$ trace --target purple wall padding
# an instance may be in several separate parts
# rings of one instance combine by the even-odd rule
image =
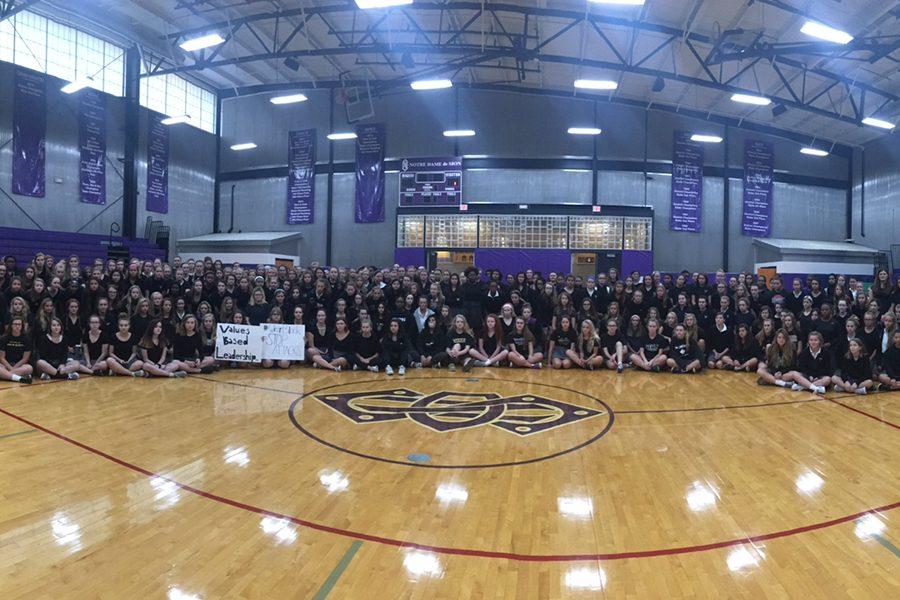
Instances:
[[[637,271],[642,275],[648,274],[652,273],[653,267],[653,251],[623,250],[622,255],[622,267],[620,272],[623,276],[627,276],[633,271]]]
[[[567,273],[571,271],[571,252],[567,250],[527,249],[475,249],[475,265],[481,269],[498,269],[504,274],[524,271],[529,268],[539,271],[546,277],[550,272]]]
[[[395,248],[395,257],[394,262],[403,267],[413,265],[417,267],[421,266],[425,266],[425,252],[423,248]]]

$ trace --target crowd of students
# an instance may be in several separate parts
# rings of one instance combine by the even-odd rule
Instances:
[[[22,268],[9,256],[0,265],[3,334],[0,338],[0,379],[30,384],[33,377],[75,379],[81,376],[180,377],[237,365],[219,365],[214,358],[216,323],[285,323],[306,325],[308,361],[315,367],[337,371],[351,369],[404,375],[407,368],[511,367],[596,370],[697,373],[705,369],[758,372],[758,382],[823,394],[827,388],[864,394],[875,389],[900,390],[900,282],[893,283],[886,270],[878,270],[871,286],[846,276],[793,278],[788,291],[781,280],[743,273],[730,277],[718,270],[711,282],[705,273],[619,275],[616,269],[587,278],[528,270],[513,274],[467,268],[463,274],[422,268],[326,268],[314,263],[308,268],[226,265],[210,258],[182,262],[102,260],[83,266],[75,255],[61,261],[40,252]],[[289,368],[292,361],[262,361],[261,368]]]

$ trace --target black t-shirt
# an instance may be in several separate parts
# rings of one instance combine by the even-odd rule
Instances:
[[[574,329],[570,328],[567,332],[559,328],[551,333],[550,340],[555,343],[557,347],[567,350],[577,346],[577,339],[578,337]]]
[[[327,352],[332,348],[333,342],[333,335],[331,329],[327,327],[324,329],[324,333],[321,332],[318,326],[314,324],[308,331],[312,333],[313,341],[313,347],[323,352]]]
[[[90,331],[86,331],[82,339],[82,344],[87,351],[92,362],[97,360],[103,353],[103,348],[104,344],[108,343],[108,339],[105,333],[101,329],[96,341],[92,341],[90,335]]]
[[[202,350],[203,344],[200,334],[195,332],[192,336],[184,335],[179,334],[175,335],[173,343],[173,357],[177,360],[193,360],[202,355]]]
[[[127,361],[132,356],[135,343],[135,338],[134,334],[130,333],[128,338],[124,341],[120,340],[117,333],[110,336],[111,352],[113,354],[120,359]]]
[[[361,334],[354,334],[351,344],[352,351],[365,359],[381,352],[381,347],[379,341],[374,334],[370,335],[369,337],[365,337]]]
[[[130,332],[138,339],[142,338],[152,320],[151,316],[142,316],[138,314],[131,317],[131,321]]]
[[[496,334],[490,336],[486,334],[481,339],[484,352],[490,357],[496,352],[498,344],[498,339]]]
[[[815,357],[808,346],[797,356],[797,366],[799,371],[808,378],[817,379],[823,377],[832,375],[834,372],[834,365],[832,355],[828,350],[821,349]]]
[[[25,353],[32,349],[31,341],[25,333],[18,336],[14,336],[10,334],[0,338],[0,350],[5,352],[6,361],[11,365],[14,365],[22,359]]]
[[[423,330],[417,339],[417,348],[420,354],[425,357],[433,356],[438,353],[444,351],[445,347],[443,334],[439,331],[431,332],[427,330]]]
[[[68,347],[73,347],[81,343],[84,333],[83,323],[80,317],[77,318],[73,321],[67,314],[63,319],[64,328],[63,331],[63,337]]]
[[[686,341],[680,341],[673,338],[671,342],[671,350],[673,354],[683,359],[692,358],[694,354],[693,350],[689,347]]]
[[[165,348],[162,344],[158,343],[151,343],[150,347],[141,346],[142,349],[146,351],[147,359],[151,362],[156,363],[160,363]]]
[[[68,354],[68,348],[65,339],[61,337],[59,342],[52,341],[47,335],[42,335],[38,342],[38,347],[40,358],[52,364],[61,364],[66,362]]]
[[[858,359],[854,359],[852,356],[848,357],[845,354],[840,361],[840,366],[842,377],[845,381],[859,383],[872,378],[872,371],[870,362],[867,355],[861,355]]]
[[[708,342],[707,349],[721,352],[727,349],[733,348],[733,335],[732,329],[726,326],[724,331],[720,331],[715,325],[710,331],[706,338]]]
[[[332,350],[346,354],[350,354],[352,351],[352,335],[345,331],[346,335],[343,339],[339,339],[336,334],[332,334]]]
[[[647,360],[651,360],[667,349],[669,344],[667,339],[663,336],[658,334],[655,338],[650,339],[649,335],[645,335],[640,341],[640,346],[644,351],[644,355]]]
[[[615,354],[617,341],[625,345],[626,341],[621,331],[617,330],[615,334],[609,334],[608,332],[604,332],[601,336],[601,346],[610,354]]]
[[[833,318],[828,321],[826,321],[820,318],[815,323],[813,329],[821,333],[824,338],[826,343],[834,343],[839,336],[840,324]]]
[[[454,330],[456,329],[451,329],[446,335],[446,341],[447,347],[452,348],[453,346],[458,344],[462,348],[468,347],[470,348],[474,347],[475,343],[473,336],[465,332],[459,333]]]
[[[882,366],[886,375],[893,379],[900,379],[900,349],[893,345],[891,345],[882,357]]]
[[[524,333],[517,333],[513,331],[508,338],[509,342],[513,345],[516,351],[523,356],[527,357],[529,353],[528,342]]]

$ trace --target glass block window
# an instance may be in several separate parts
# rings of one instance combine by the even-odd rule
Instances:
[[[427,215],[426,220],[426,247],[471,248],[476,248],[478,232],[478,217],[474,216],[452,215]]]
[[[570,230],[569,234],[570,249],[579,250],[622,249],[623,245],[623,217],[596,217],[580,216],[578,217],[570,217],[569,222]]]
[[[124,96],[124,49],[102,39],[29,11],[22,11],[0,22],[0,60],[9,62],[68,81],[86,78],[92,79],[91,87],[116,96]]]
[[[567,248],[567,218],[563,216],[529,216],[517,215],[501,216],[480,216],[480,247],[489,248]]]
[[[397,247],[402,248],[418,247],[419,248],[424,247],[424,229],[425,219],[423,215],[398,215],[397,220]]]
[[[629,250],[652,250],[652,218],[628,217],[624,221],[624,249]]]
[[[156,76],[144,77],[141,81],[140,101],[142,106],[168,116],[188,115],[190,119],[189,124],[211,133],[215,133],[216,117],[216,98],[215,93],[205,89],[175,74],[168,74]],[[142,65],[142,72],[146,74],[146,68]]]

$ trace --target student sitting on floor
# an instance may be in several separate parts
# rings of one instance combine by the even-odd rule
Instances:
[[[835,391],[844,391],[864,395],[868,390],[873,388],[872,366],[864,344],[858,337],[849,341],[847,351],[839,358],[839,370],[834,373],[833,380]]]

